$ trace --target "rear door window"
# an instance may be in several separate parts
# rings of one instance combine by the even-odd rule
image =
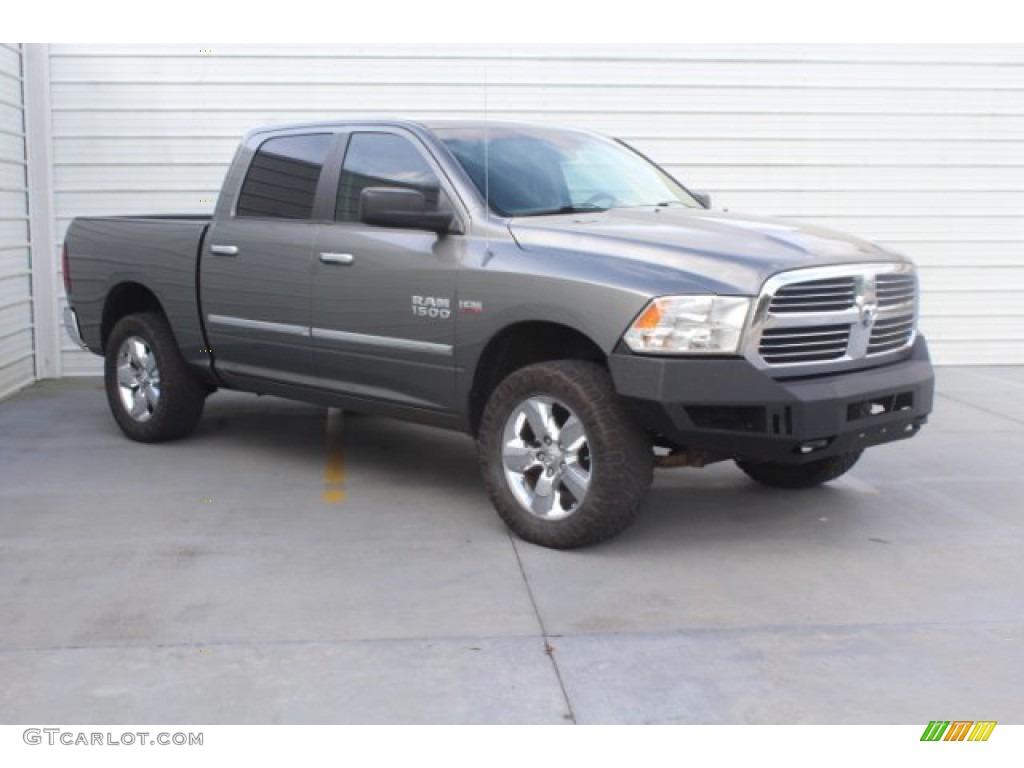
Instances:
[[[263,217],[293,219],[311,219],[318,182],[334,138],[331,133],[279,137],[267,140],[257,150],[242,186],[236,208],[236,215],[242,217]]]

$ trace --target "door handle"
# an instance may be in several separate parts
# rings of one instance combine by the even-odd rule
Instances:
[[[320,261],[325,264],[334,265],[351,265],[354,261],[354,256],[349,253],[338,253],[324,252],[320,254]]]
[[[210,246],[210,250],[214,255],[229,256],[236,256],[239,252],[238,247],[234,245],[217,245],[215,244]]]

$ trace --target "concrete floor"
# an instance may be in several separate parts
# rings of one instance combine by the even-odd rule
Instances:
[[[940,369],[936,414],[917,439],[871,450],[849,476],[823,489],[796,493],[759,488],[732,466],[660,472],[637,525],[608,545],[565,554],[511,539],[488,504],[467,436],[347,414],[330,431],[322,408],[229,393],[211,397],[198,433],[179,443],[145,447],[123,439],[107,412],[100,382],[91,378],[37,384],[0,404],[0,723],[892,723],[924,725],[933,718],[1024,722],[1024,510],[1020,472],[1024,446],[1024,369]]]

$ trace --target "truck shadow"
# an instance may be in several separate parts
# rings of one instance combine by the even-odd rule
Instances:
[[[674,546],[731,541],[746,542],[753,538],[826,538],[843,535],[855,521],[863,504],[868,503],[864,496],[834,485],[798,491],[790,491],[763,487],[748,478],[730,462],[704,469],[677,469],[656,472],[655,481],[645,500],[640,517],[623,538],[623,546],[650,546],[654,540]]]
[[[204,413],[195,432],[187,441],[201,441],[206,445],[222,446],[224,451],[243,449],[254,455],[254,467],[258,467],[261,460],[285,460],[288,464],[315,462],[325,453],[325,409],[317,406],[232,393],[225,395],[218,394],[208,399]]]
[[[474,443],[467,435],[390,419],[370,417],[348,412],[343,412],[335,434],[328,433],[328,408],[272,398],[226,393],[211,398],[193,439],[222,444],[225,451],[242,447],[255,457],[254,468],[258,468],[261,461],[323,468],[326,464],[330,444],[336,444],[342,454],[347,483],[354,486],[371,483],[385,487],[429,486],[455,493],[473,493],[483,504],[487,503],[478,471]]]
[[[847,489],[829,487],[793,492],[760,487],[729,462],[703,469],[658,470],[635,525],[618,538],[590,550],[609,554],[634,548],[688,547],[712,542],[747,542],[751,536],[795,537],[839,534],[864,497]],[[345,484],[351,490],[374,490],[376,497],[393,495],[397,503],[420,488],[450,499],[451,514],[494,515],[480,476],[473,439],[463,434],[400,421],[345,412],[341,417],[339,439],[344,456]],[[194,438],[227,452],[246,450],[248,471],[259,472],[270,465],[278,469],[292,467],[308,472],[312,464],[319,469],[326,465],[328,449],[327,409],[318,406],[230,393],[227,397],[212,397]]]

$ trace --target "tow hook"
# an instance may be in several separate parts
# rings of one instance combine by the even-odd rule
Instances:
[[[685,449],[674,449],[666,454],[660,454],[656,453],[654,458],[655,466],[659,468],[668,468],[691,467],[700,468],[719,460],[703,452],[690,451]]]

